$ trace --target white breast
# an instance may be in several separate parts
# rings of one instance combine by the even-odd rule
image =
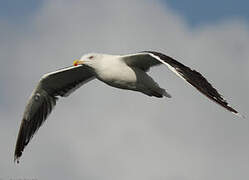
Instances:
[[[98,79],[112,86],[121,88],[125,88],[129,89],[134,87],[137,79],[136,76],[135,71],[134,73],[133,69],[128,66],[122,61],[119,58],[115,57],[108,57],[100,60],[102,61],[98,63],[98,67],[95,68],[95,71]]]

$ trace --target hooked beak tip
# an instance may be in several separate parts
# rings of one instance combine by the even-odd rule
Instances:
[[[80,64],[80,61],[79,60],[75,60],[73,63],[74,66],[76,66]]]

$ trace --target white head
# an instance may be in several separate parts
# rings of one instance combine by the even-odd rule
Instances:
[[[79,59],[81,60],[75,60],[73,64],[75,66],[79,65],[83,64],[81,65],[86,65],[90,67],[94,67],[97,61],[101,60],[103,56],[103,54],[94,53],[91,53],[84,55]]]

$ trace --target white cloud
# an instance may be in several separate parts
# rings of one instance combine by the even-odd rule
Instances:
[[[248,170],[248,121],[234,121],[235,117],[201,95],[164,67],[155,68],[151,73],[155,79],[173,95],[172,99],[162,99],[150,98],[138,93],[114,89],[109,87],[98,81],[93,81],[77,91],[68,98],[61,99],[54,111],[26,148],[19,166],[14,165],[12,161],[15,141],[23,110],[29,94],[42,74],[71,64],[73,59],[78,57],[87,52],[101,52],[119,54],[151,49],[163,52],[176,58],[183,63],[196,69],[203,73],[222,94],[239,110],[247,116],[249,81],[248,69],[249,65],[249,35],[248,24],[237,20],[228,21],[192,29],[186,25],[185,21],[171,10],[157,2],[145,1],[46,1],[25,26],[20,25],[14,29],[8,23],[0,33],[2,41],[0,53],[4,59],[1,63],[0,81],[2,85],[1,90],[1,110],[2,124],[0,134],[2,144],[0,169],[3,169],[0,178],[27,177],[25,178],[49,179],[54,178],[59,179],[170,179],[174,180],[181,179],[234,179],[239,177],[246,180],[249,176]],[[7,37],[8,31],[11,36]]]

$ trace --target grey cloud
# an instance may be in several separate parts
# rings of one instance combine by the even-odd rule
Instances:
[[[17,177],[44,179],[130,179],[204,179],[248,179],[249,156],[248,131],[249,123],[240,119],[211,102],[164,67],[157,67],[151,70],[150,74],[173,95],[173,99],[162,99],[150,98],[138,93],[111,88],[100,82],[96,81],[90,82],[67,98],[61,98],[51,115],[26,148],[19,165],[13,164],[13,155],[15,142],[25,103],[33,88],[44,73],[72,64],[73,59],[89,52],[100,52],[117,54],[136,52],[142,50],[158,50],[174,57],[183,63],[203,73],[237,110],[248,117],[249,65],[249,33],[248,24],[238,20],[233,20],[191,29],[182,18],[166,7],[162,7],[159,1],[111,1],[45,1],[42,7],[30,18],[30,22],[24,26],[20,25],[13,30],[11,25],[1,22],[6,28],[0,31],[0,36],[2,40],[0,53],[3,58],[0,62],[1,67],[0,78],[1,83],[0,106],[1,123],[0,140],[2,147],[0,151],[0,178],[7,179]],[[11,36],[6,39],[8,32]]]

